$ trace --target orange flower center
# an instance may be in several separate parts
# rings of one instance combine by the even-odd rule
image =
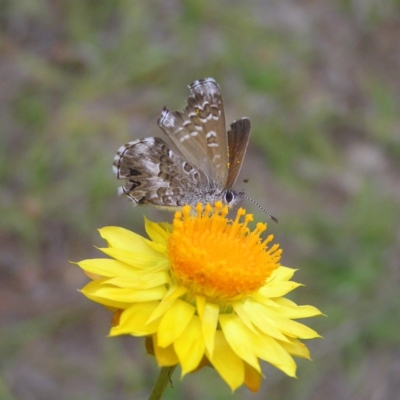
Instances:
[[[250,231],[247,225],[253,218],[252,214],[247,214],[243,208],[239,209],[235,221],[227,220],[228,206],[224,207],[221,202],[217,202],[213,207],[208,204],[203,208],[202,203],[196,206],[196,215],[192,215],[190,206],[183,207],[182,212],[176,212],[173,223],[173,230],[168,243],[168,251],[172,271],[177,282],[187,288],[194,295],[201,295],[213,300],[226,300],[241,297],[254,292],[264,285],[266,280],[279,265],[281,251],[276,244],[268,250],[267,244],[273,239],[273,235],[269,235],[263,242],[259,235],[267,229],[266,224],[259,223],[254,231]]]

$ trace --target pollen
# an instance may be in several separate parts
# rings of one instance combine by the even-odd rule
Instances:
[[[279,265],[281,250],[277,244],[271,247],[267,246],[273,239],[273,234],[262,240],[261,235],[267,228],[266,224],[258,223],[253,231],[248,226],[254,217],[242,208],[237,211],[236,219],[232,220],[227,218],[228,207],[217,201],[214,206],[198,204],[193,212],[191,206],[184,206],[182,211],[176,212],[173,223],[173,230],[168,242],[168,257],[170,261],[172,274],[177,283],[187,288],[193,296],[201,295],[212,301],[224,301],[241,298],[254,292],[264,285],[267,279]]]

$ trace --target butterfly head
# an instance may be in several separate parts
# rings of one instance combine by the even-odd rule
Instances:
[[[223,192],[222,196],[222,200],[225,205],[228,205],[229,209],[233,207],[237,204],[241,202],[241,201],[244,197],[244,193],[243,191],[239,192],[233,191],[232,189],[228,189]]]

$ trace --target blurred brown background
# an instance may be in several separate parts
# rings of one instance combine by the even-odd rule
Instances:
[[[101,245],[96,229],[111,224],[142,232],[143,214],[155,220],[171,221],[171,215],[143,207],[134,209],[127,199],[116,197],[117,182],[110,169],[115,152],[121,144],[139,137],[162,135],[155,123],[164,104],[173,110],[183,108],[189,82],[212,75],[222,87],[228,123],[245,115],[252,120],[252,137],[238,187],[280,219],[278,225],[269,222],[269,229],[284,249],[283,264],[298,269],[296,280],[305,284],[290,296],[298,303],[315,305],[329,316],[305,321],[325,337],[309,343],[314,362],[298,360],[298,379],[291,379],[264,363],[265,379],[257,395],[241,387],[234,395],[211,368],[179,380],[179,372],[174,375],[174,389],[168,389],[164,399],[316,399],[400,400],[400,216],[400,4],[399,0],[282,1],[184,1],[8,0],[0,3],[0,337],[0,399],[146,399],[158,373],[154,359],[146,355],[142,338],[107,338],[111,314],[101,307],[88,301],[77,291],[87,281],[79,269],[67,262],[100,255],[92,245]],[[259,220],[268,220],[267,216],[249,202],[244,204]]]

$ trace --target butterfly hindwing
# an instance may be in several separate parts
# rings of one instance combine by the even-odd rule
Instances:
[[[135,205],[146,204],[169,207],[179,207],[192,201],[194,197],[200,197],[202,188],[208,185],[208,179],[204,173],[172,151],[162,139],[149,137],[126,144],[119,149],[114,159],[113,167],[118,179],[125,179],[125,185],[120,188],[120,192],[125,194],[132,200]]]

